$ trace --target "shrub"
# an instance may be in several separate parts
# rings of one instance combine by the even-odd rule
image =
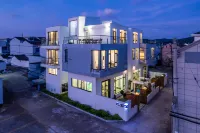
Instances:
[[[41,91],[60,100],[72,105],[81,109],[85,111],[90,112],[90,113],[103,118],[107,120],[122,120],[120,116],[118,114],[112,115],[107,111],[101,110],[96,110],[87,105],[79,103],[79,102],[71,100],[68,96],[68,93],[60,94],[62,95],[52,93],[45,89],[42,89]]]

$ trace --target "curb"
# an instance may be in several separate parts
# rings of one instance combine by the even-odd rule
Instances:
[[[42,94],[51,98],[57,101],[57,105],[58,104],[64,107],[69,106],[84,113],[96,118],[102,121],[110,123],[115,122],[125,122],[122,120],[106,120],[100,117],[95,115],[83,110],[72,105],[62,101],[56,98],[45,93],[40,91],[41,94],[42,92]]]

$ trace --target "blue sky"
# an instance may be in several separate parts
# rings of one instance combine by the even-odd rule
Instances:
[[[192,33],[200,31],[200,0],[0,0],[0,38],[5,37],[21,36],[23,32],[24,36],[44,36],[46,27],[61,25],[67,25],[67,20],[69,17],[73,17],[81,15],[92,16],[98,16],[102,18],[102,20],[114,20],[124,25],[125,25],[141,29],[144,33],[144,37],[152,39],[157,38],[175,38],[188,37]]]

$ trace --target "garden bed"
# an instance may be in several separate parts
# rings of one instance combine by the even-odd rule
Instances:
[[[106,120],[122,120],[122,119],[118,114],[112,115],[107,111],[103,110],[98,110],[94,109],[90,106],[83,104],[80,103],[76,101],[71,100],[68,96],[68,93],[60,94],[56,94],[52,93],[45,89],[42,89],[41,91],[53,97],[57,98],[57,99],[69,104],[74,106],[80,109],[95,115],[102,118]]]

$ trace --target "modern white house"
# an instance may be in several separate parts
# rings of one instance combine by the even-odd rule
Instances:
[[[154,62],[155,50],[154,46],[150,47],[143,43],[142,35],[143,36],[142,31],[137,29],[121,25],[113,21],[102,21],[97,17],[90,17],[80,16],[78,17],[70,18],[68,21],[68,26],[60,26],[50,27],[46,29],[46,43],[40,47],[44,49],[46,54],[41,66],[46,68],[46,89],[54,93],[60,94],[64,92],[62,89],[62,84],[68,83],[68,96],[73,100],[80,102],[80,103],[89,105],[95,109],[101,109],[109,111],[112,114],[118,114],[126,121],[136,114],[139,106],[129,100],[126,101],[118,100],[123,95],[120,93],[129,91],[138,96],[139,93],[135,84],[144,84],[147,82],[141,81],[142,79],[146,81],[148,76],[148,63]],[[148,51],[151,56],[150,58],[146,56]],[[159,91],[158,90],[154,90],[155,94]],[[155,89],[154,84],[151,89]]]
[[[174,79],[173,84],[174,96],[173,100],[172,113],[171,113],[173,125],[172,128],[172,132],[175,133],[199,133],[200,131],[200,77],[200,38],[200,34],[193,34],[194,38],[195,41],[191,44],[187,46],[181,48],[177,50],[176,48],[174,49],[173,53],[173,70],[174,74],[173,75]]]

